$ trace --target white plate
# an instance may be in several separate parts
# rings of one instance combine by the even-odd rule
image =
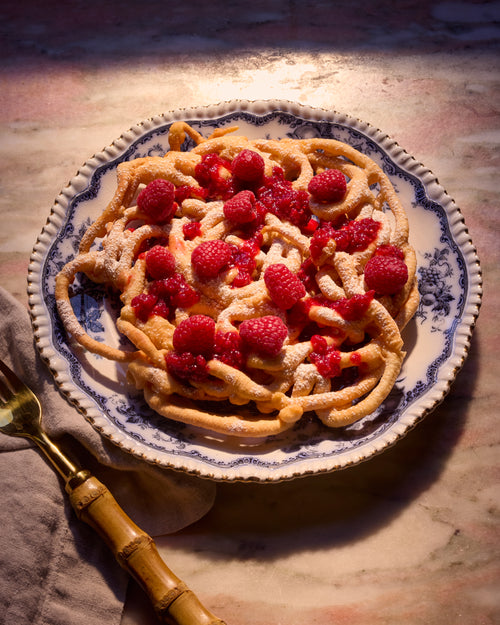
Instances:
[[[465,359],[481,300],[481,276],[479,262],[459,209],[438,183],[434,175],[373,126],[341,114],[280,101],[247,102],[237,101],[206,108],[178,111],[155,117],[132,128],[105,150],[91,158],[62,191],[37,242],[31,258],[28,288],[33,325],[39,351],[48,363],[62,392],[75,404],[96,429],[126,451],[149,462],[219,480],[276,481],[309,474],[331,471],[364,461],[395,443],[444,398]],[[126,382],[123,367],[78,349],[69,343],[57,315],[54,297],[54,281],[59,270],[75,253],[82,233],[112,197],[116,184],[116,166],[122,161],[149,155],[161,155],[168,150],[167,133],[171,122],[184,119],[206,137],[216,128],[236,125],[248,138],[315,137],[335,138],[349,144],[374,159],[388,175],[399,194],[410,221],[410,241],[417,253],[421,300],[417,314],[404,332],[407,356],[393,391],[378,411],[350,427],[329,430],[316,420],[303,420],[294,428],[257,444],[253,441],[233,441],[209,437],[195,428],[167,420],[155,414]],[[90,335],[99,340],[119,340],[114,323],[116,312],[102,287],[86,281],[77,284],[73,305]]]

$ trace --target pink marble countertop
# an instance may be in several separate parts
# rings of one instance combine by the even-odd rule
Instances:
[[[139,121],[165,111],[235,99],[285,99],[347,113],[380,128],[433,172],[461,209],[481,261],[486,293],[468,358],[446,400],[398,445],[364,464],[332,474],[267,485],[230,483],[218,485],[215,507],[201,521],[172,536],[157,537],[157,544],[169,565],[227,625],[362,625],[366,624],[487,625],[500,622],[500,468],[498,410],[500,403],[498,354],[500,347],[496,309],[500,307],[499,79],[500,2],[303,2],[268,0],[199,3],[201,7],[165,2],[7,2],[0,9],[2,59],[0,98],[0,284],[26,305],[26,275],[31,250],[57,194],[85,160]],[[136,585],[131,583],[121,625],[144,625],[155,620]]]

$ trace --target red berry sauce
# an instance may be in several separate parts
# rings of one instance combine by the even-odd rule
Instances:
[[[183,228],[183,234],[186,240],[192,240],[198,236],[201,236],[201,226],[200,222],[194,221],[184,223]]]
[[[311,337],[311,342],[313,350],[309,356],[310,361],[315,365],[321,375],[326,378],[331,378],[338,377],[341,373],[341,365],[340,367],[341,356],[340,351],[333,346],[329,346],[326,340],[323,336],[315,335]]]
[[[195,177],[200,186],[206,190],[206,200],[225,200],[231,198],[234,194],[234,184],[232,178],[227,175],[231,168],[231,163],[214,153],[210,153],[203,156],[201,162],[196,165],[195,170]]]

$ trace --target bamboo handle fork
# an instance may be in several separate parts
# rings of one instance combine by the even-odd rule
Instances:
[[[193,592],[169,569],[161,558],[152,538],[135,524],[120,507],[106,486],[88,472],[77,467],[49,438],[43,430],[41,423],[42,408],[39,401],[32,391],[0,360],[0,431],[8,435],[26,437],[34,441],[62,477],[72,505],[78,517],[92,527],[108,545],[121,566],[131,574],[146,592],[160,621],[169,625],[225,625],[224,621],[217,618],[204,607]]]

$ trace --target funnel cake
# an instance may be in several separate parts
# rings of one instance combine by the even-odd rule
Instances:
[[[236,133],[237,127],[216,131],[207,140],[185,122],[174,122],[169,129],[169,151],[162,157],[144,157],[117,165],[117,189],[108,206],[83,235],[78,253],[57,275],[55,293],[59,314],[68,333],[86,349],[110,359],[128,363],[128,376],[154,410],[165,417],[224,434],[245,437],[265,437],[290,428],[306,413],[315,414],[328,428],[348,425],[374,412],[392,390],[404,358],[402,330],[415,313],[418,303],[415,254],[408,242],[408,222],[404,210],[387,176],[373,160],[346,144],[332,139],[251,140]],[[70,303],[71,283],[79,272],[119,293],[122,305],[116,328],[131,342],[130,350],[103,344],[87,334],[78,321]],[[194,148],[182,152],[187,140]]]

